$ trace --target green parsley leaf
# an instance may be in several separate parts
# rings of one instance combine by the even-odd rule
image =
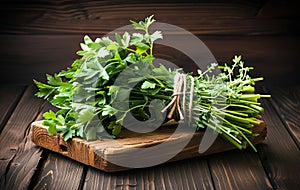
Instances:
[[[48,110],[50,111],[44,113],[43,116],[45,119],[50,120],[56,120],[56,115],[52,110]]]
[[[150,89],[148,88],[153,89],[154,89],[156,85],[155,83],[152,83],[148,81],[144,81],[141,87],[143,89]]]

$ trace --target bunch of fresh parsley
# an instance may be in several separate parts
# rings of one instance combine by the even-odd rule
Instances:
[[[43,114],[44,119],[43,124],[49,127],[48,130],[51,135],[60,132],[66,141],[74,136],[84,137],[89,140],[101,138],[105,134],[104,130],[115,137],[120,133],[123,121],[129,111],[140,120],[146,120],[150,118],[149,109],[149,102],[155,99],[160,99],[165,102],[169,100],[172,94],[172,76],[174,72],[168,70],[162,65],[155,67],[152,62],[154,58],[152,53],[154,41],[158,39],[162,39],[162,35],[160,31],[156,31],[150,35],[149,30],[149,26],[155,21],[151,15],[143,21],[137,22],[131,21],[135,29],[143,32],[130,34],[126,32],[121,36],[115,33],[115,42],[107,37],[102,38],[98,38],[94,41],[87,36],[84,37],[84,43],[80,43],[82,50],[76,53],[82,57],[74,61],[71,67],[61,71],[53,76],[47,75],[47,84],[36,81],[34,81],[39,89],[36,96],[45,98],[60,110],[55,113],[51,110]],[[129,109],[125,110],[116,109],[112,105],[117,105],[123,102],[130,91]],[[124,79],[128,81],[121,86],[115,85],[115,80],[126,68],[126,74]],[[117,112],[123,115],[118,119],[114,116]],[[130,84],[135,84],[134,89]]]
[[[108,134],[116,138],[122,129],[124,120],[130,112],[136,119],[143,121],[150,120],[165,120],[161,111],[163,107],[156,107],[154,113],[150,113],[151,101],[159,98],[165,106],[172,98],[175,74],[180,70],[171,70],[162,65],[154,66],[153,46],[155,40],[164,38],[159,30],[149,34],[149,27],[155,21],[151,15],[143,21],[137,22],[131,21],[133,27],[142,32],[130,34],[126,32],[122,35],[115,34],[115,42],[108,37],[98,38],[94,41],[87,36],[84,37],[84,43],[80,43],[82,50],[76,53],[82,57],[74,61],[72,66],[53,75],[47,75],[47,84],[34,81],[40,90],[35,95],[46,99],[53,105],[60,109],[56,113],[51,110],[43,114],[44,119],[43,124],[47,126],[50,136],[60,132],[66,141],[76,135],[90,140],[98,139]],[[239,148],[245,148],[247,143],[253,146],[249,139],[256,136],[252,131],[252,127],[259,123],[258,119],[263,109],[257,101],[262,95],[254,94],[254,82],[262,79],[251,79],[248,74],[250,67],[245,67],[240,56],[236,56],[231,67],[226,65],[221,68],[224,72],[213,77],[207,74],[218,68],[216,64],[212,64],[205,72],[198,70],[198,76],[194,77],[187,73],[187,80],[193,78],[195,82],[194,92],[197,97],[193,101],[193,118],[198,130],[209,127],[215,130],[223,137]],[[240,74],[235,75],[236,68]]]

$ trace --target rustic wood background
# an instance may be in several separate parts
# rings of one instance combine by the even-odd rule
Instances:
[[[29,84],[33,78],[43,80],[45,73],[53,73],[70,65],[76,57],[76,53],[85,33],[95,37],[99,37],[119,27],[129,24],[129,19],[140,20],[153,13],[158,21],[173,24],[190,31],[199,37],[210,49],[219,63],[229,62],[234,54],[242,54],[247,64],[257,67],[253,74],[265,76],[265,84],[290,84],[299,83],[298,70],[299,45],[300,40],[299,33],[299,18],[296,4],[291,1],[280,0],[276,1],[258,0],[243,1],[235,0],[215,0],[211,1],[191,0],[150,0],[146,1],[128,0],[122,0],[110,1],[106,0],[92,1],[59,0],[55,1],[47,0],[7,0],[1,2],[0,11],[0,50],[1,54],[0,59],[1,72],[0,79],[1,83],[8,83]],[[173,58],[180,62],[180,56],[175,57],[173,51],[164,51],[165,56]]]
[[[0,4],[0,151],[0,189],[196,189],[300,189],[300,126],[300,78],[298,73],[299,65],[298,61],[300,36],[299,8],[294,1],[242,0],[149,0],[145,2],[136,0],[96,1],[56,0],[2,0]],[[242,54],[247,63],[256,67],[253,75],[262,75],[267,79],[261,84],[269,88],[261,88],[265,93],[272,94],[272,98],[261,102],[265,109],[264,120],[268,127],[267,139],[258,148],[258,154],[249,149],[244,151],[232,151],[199,158],[185,160],[149,168],[116,173],[105,173],[36,146],[31,142],[29,132],[31,122],[42,119],[42,113],[49,110],[49,105],[44,101],[35,97],[36,88],[32,85],[32,78],[44,80],[45,73],[53,73],[70,65],[76,57],[75,53],[79,48],[79,44],[85,34],[99,37],[116,28],[128,24],[129,19],[140,20],[153,13],[158,21],[177,25],[194,33],[209,47],[219,62],[229,61],[234,54]],[[160,55],[181,63],[183,58],[173,52],[159,49]]]
[[[229,189],[300,189],[300,127],[300,78],[298,73],[299,41],[299,9],[293,1],[276,0],[250,0],[246,1],[232,0],[193,1],[189,0],[149,0],[145,2],[134,0],[101,1],[49,0],[2,0],[0,4],[0,167],[0,189],[155,189],[214,189],[218,190]],[[102,35],[120,26],[127,25],[129,19],[138,20],[153,14],[158,21],[174,24],[191,31],[207,44],[219,62],[229,61],[234,54],[243,54],[247,63],[256,67],[254,74],[265,76],[264,85],[271,86],[264,92],[272,94],[272,99],[261,101],[265,109],[264,120],[269,128],[266,141],[258,147],[258,154],[251,150],[226,152],[201,158],[190,159],[145,169],[139,169],[126,172],[108,174],[76,162],[54,153],[35,146],[30,139],[29,131],[31,122],[42,119],[42,112],[49,110],[49,105],[44,101],[33,96],[36,90],[31,84],[33,78],[44,79],[45,73],[53,73],[71,64],[75,58],[84,34],[89,34],[94,37]],[[180,57],[171,53],[163,55],[180,61]],[[276,88],[279,84],[285,87]]]

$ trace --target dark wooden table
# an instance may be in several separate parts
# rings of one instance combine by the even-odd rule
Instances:
[[[126,0],[106,1],[48,0],[38,1],[2,0],[0,6],[0,171],[0,190],[23,189],[142,189],[247,189],[300,189],[300,116],[299,39],[300,23],[298,6],[291,0],[250,0],[246,1],[228,0],[150,0],[146,1]],[[241,151],[237,150],[165,164],[149,168],[115,173],[105,173],[43,149],[36,146],[30,141],[29,134],[30,124],[36,120],[40,120],[43,112],[48,110],[49,104],[33,96],[36,91],[31,79],[45,80],[45,73],[53,73],[68,66],[75,60],[79,45],[85,34],[89,34],[92,38],[99,37],[119,27],[129,24],[129,19],[140,20],[153,14],[158,21],[173,24],[191,32],[201,39],[209,48],[219,63],[229,62],[233,55],[243,55],[247,64],[256,67],[252,75],[265,77],[266,81],[261,83],[263,92],[272,94],[272,98],[262,102],[265,109],[264,119],[268,126],[267,140],[257,146],[258,154],[250,149]],[[155,53],[168,60],[177,62],[181,66],[189,66],[188,60],[171,51],[167,52],[158,47]]]
[[[65,157],[38,147],[31,142],[29,132],[31,122],[41,119],[41,114],[49,108],[48,104],[34,96],[35,89],[33,85],[26,86],[0,85],[0,92],[0,143],[1,147],[0,152],[0,189],[222,189],[300,189],[300,183],[300,86],[285,88],[277,88],[266,91],[272,95],[272,99],[262,101],[265,111],[263,117],[268,127],[268,132],[266,140],[258,146],[258,154],[251,149],[241,151],[237,150],[220,153],[209,156],[201,157],[159,165],[149,168],[112,173],[106,173],[79,163]]]

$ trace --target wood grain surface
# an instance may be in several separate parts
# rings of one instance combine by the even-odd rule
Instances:
[[[281,119],[285,124],[289,132],[293,138],[299,149],[300,149],[300,125],[299,127],[300,119],[300,88],[296,88],[287,87],[283,88],[275,88],[271,91],[273,96],[272,101],[272,102],[278,113]],[[286,106],[281,106],[283,104]]]
[[[80,162],[107,172],[122,171],[122,170],[131,169],[125,167],[116,165],[109,160],[124,160],[129,159],[128,162],[132,159],[131,155],[137,153],[133,148],[144,148],[151,147],[168,142],[170,148],[180,146],[180,143],[186,139],[189,140],[193,135],[193,137],[187,146],[186,146],[174,157],[170,161],[180,160],[202,155],[202,156],[224,151],[234,149],[234,146],[219,137],[206,152],[199,154],[198,149],[204,134],[204,132],[198,132],[194,134],[192,131],[183,131],[175,136],[173,137],[174,129],[169,127],[162,127],[150,133],[147,133],[143,135],[135,134],[130,131],[123,130],[118,139],[105,139],[94,141],[89,141],[79,138],[74,138],[68,141],[64,141],[60,134],[57,134],[52,136],[48,135],[47,127],[42,125],[42,121],[37,121],[32,123],[31,132],[31,140],[37,145],[50,150],[56,152]],[[252,140],[253,144],[257,144],[262,142],[266,135],[266,125],[262,122],[261,124],[254,127],[253,132],[260,135]],[[146,153],[145,150],[139,160],[141,163],[147,163],[162,157],[168,156],[169,152],[160,152],[160,154]]]
[[[0,86],[0,103],[1,101],[0,108],[0,132],[1,132],[6,123],[11,115],[11,114],[15,108],[24,90],[24,86],[15,86],[11,87],[8,85],[4,85],[6,86]]]
[[[271,184],[269,181],[268,177],[265,172],[261,162],[257,154],[250,150],[245,151],[242,153],[237,150],[234,151],[226,152],[214,155],[210,158],[209,163],[212,171],[212,175],[215,184],[215,188],[220,190],[225,189],[246,189],[250,187],[254,189],[273,189]],[[261,147],[258,144],[257,147]]]
[[[298,164],[300,161],[300,153],[299,149],[293,140],[285,126],[278,115],[279,110],[275,110],[272,104],[267,100],[262,101],[262,105],[265,109],[264,120],[268,126],[268,133],[264,144],[259,147],[259,155],[270,179],[276,189],[299,189],[300,187],[299,179],[300,173],[300,165]],[[283,103],[282,106],[286,106]]]
[[[221,0],[211,1],[174,1],[166,0],[162,1],[154,0],[142,2],[132,0],[104,1],[86,1],[80,2],[72,0],[51,2],[45,0],[41,2],[33,1],[7,1],[0,6],[0,39],[3,44],[0,48],[3,55],[0,59],[1,68],[0,83],[13,83],[28,84],[33,78],[44,79],[45,73],[53,73],[70,65],[76,58],[75,52],[79,50],[79,44],[86,33],[94,37],[100,37],[124,25],[128,25],[130,19],[137,20],[143,19],[147,16],[154,14],[157,21],[173,24],[191,32],[199,37],[209,48],[220,63],[229,62],[234,54],[242,54],[247,62],[256,67],[255,75],[262,75],[267,78],[266,82],[273,84],[298,83],[300,79],[296,77],[296,71],[300,67],[296,63],[298,51],[300,23],[295,4],[291,1],[259,1],[255,0],[247,1]],[[186,59],[176,55],[176,60],[190,69],[195,69],[191,64],[185,63]],[[163,54],[168,57],[174,56],[170,51]],[[162,31],[169,34],[173,31]],[[157,52],[162,52],[158,47]],[[14,73],[14,77],[9,76]]]
[[[1,11],[2,17],[11,16],[15,24],[13,25],[6,20],[3,20],[2,33],[9,33],[25,34],[32,33],[60,33],[71,34],[73,33],[104,34],[124,25],[128,25],[130,20],[141,20],[150,15],[155,15],[157,20],[175,25],[187,29],[195,34],[222,35],[230,35],[245,34],[250,35],[275,34],[290,33],[289,28],[293,21],[286,19],[275,19],[271,20],[261,17],[257,19],[256,16],[259,13],[261,4],[256,5],[252,4],[231,2],[207,3],[182,3],[168,2],[164,3],[138,2],[131,4],[120,2],[113,3],[108,1],[74,2],[71,1],[67,2],[55,3],[50,2],[41,4],[39,3],[21,3],[4,6]]]
[[[0,78],[0,83],[6,83],[10,84],[19,83],[28,84],[34,79],[41,80],[45,80],[45,74],[48,73],[52,74],[70,66],[77,57],[76,52],[80,49],[79,45],[83,40],[83,35],[20,35],[16,36],[10,35],[0,35],[0,40],[6,48],[2,51],[5,56],[1,57],[4,61],[0,62],[2,67]],[[261,83],[281,85],[294,84],[300,80],[297,76],[299,65],[295,63],[298,53],[298,45],[300,41],[300,37],[288,38],[290,37],[252,36],[234,36],[226,37],[200,36],[200,38],[206,45],[220,64],[229,63],[234,55],[242,55],[247,65],[254,66],[255,70],[252,73],[253,76],[264,76],[266,80]],[[158,58],[164,59],[181,67],[188,71],[195,71],[198,67],[189,59],[181,53],[172,49],[157,45],[155,46],[154,55]],[[15,51],[15,47],[22,48],[23,52]],[[13,71],[14,77],[10,77]],[[193,57],[197,58],[197,53]],[[97,35],[93,36],[93,40]]]
[[[36,119],[40,111],[43,101],[38,99],[33,96],[33,93],[36,89],[31,86],[27,88],[14,111],[11,115],[3,130],[0,135],[0,143],[1,147],[0,156],[0,177],[0,187],[3,187],[5,189],[12,189],[27,188],[30,182],[40,158],[41,153],[41,149],[35,146],[30,140],[28,135],[30,129],[30,125],[28,125]]]
[[[140,189],[148,190],[155,189],[177,189],[181,188],[188,189],[213,189],[214,183],[210,176],[210,169],[207,163],[207,157],[202,157],[201,159],[197,158],[179,161],[171,163],[167,163],[154,167],[142,169],[138,169],[130,170],[114,173],[107,173],[99,172],[99,170],[90,167],[87,172],[86,179],[83,187],[87,190],[90,189]],[[176,172],[180,169],[180,173]]]
[[[75,162],[71,162],[65,158],[61,157],[56,154],[50,154],[41,169],[42,171],[40,174],[38,179],[34,179],[36,180],[36,185],[32,188],[35,189],[77,189],[79,188],[83,172],[83,168],[85,167],[79,163]]]

